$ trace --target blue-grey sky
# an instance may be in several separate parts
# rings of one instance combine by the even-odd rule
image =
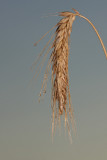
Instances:
[[[34,47],[33,44],[54,25],[57,23],[60,18],[51,16],[43,18],[43,16],[53,13],[63,11],[71,11],[71,8],[75,8],[82,14],[91,20],[98,30],[98,31],[107,49],[107,1],[105,0],[63,0],[38,0],[0,0],[0,159],[5,160],[62,160],[68,159],[77,160],[107,160],[107,61],[97,36],[90,25],[84,20],[77,17],[73,25],[71,37],[69,64],[70,84],[72,101],[74,109],[74,113],[76,121],[77,131],[76,137],[72,132],[73,140],[72,146],[70,143],[68,136],[65,134],[63,124],[61,128],[61,136],[57,128],[53,145],[51,139],[51,111],[50,102],[51,84],[49,81],[47,93],[43,100],[39,104],[38,99],[39,91],[40,91],[43,78],[44,68],[36,81],[31,82],[34,72],[32,73],[30,69],[38,54],[46,43],[49,38],[50,34],[39,43],[37,47]]]

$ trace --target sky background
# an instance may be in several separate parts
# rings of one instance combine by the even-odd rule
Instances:
[[[38,0],[0,0],[0,160],[63,160],[67,159],[78,160],[107,160],[107,61],[97,36],[90,25],[83,19],[77,17],[73,25],[73,30],[71,34],[71,38],[69,64],[70,85],[72,102],[73,103],[75,119],[76,119],[77,135],[75,136],[72,131],[73,142],[71,145],[69,141],[68,135],[65,136],[64,127],[61,127],[61,135],[59,135],[58,127],[55,135],[53,144],[52,145],[51,132],[51,111],[50,102],[51,84],[49,80],[47,92],[44,98],[39,104],[38,97],[41,87],[42,79],[43,81],[44,68],[36,81],[32,81],[34,73],[30,69],[38,54],[46,43],[50,36],[50,34],[35,47],[33,45],[36,41],[40,39],[51,27],[57,23],[60,18],[58,17],[49,17],[43,18],[43,16],[53,13],[63,11],[71,11],[71,8],[75,8],[83,15],[90,19],[96,27],[107,49],[107,0]]]

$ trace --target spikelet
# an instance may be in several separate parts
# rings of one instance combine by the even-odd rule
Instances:
[[[43,53],[49,44],[50,46],[42,59],[42,61],[39,66],[40,67],[42,68],[43,65],[49,52],[51,51],[50,59],[49,59],[44,76],[44,78],[41,89],[40,96],[45,94],[47,85],[48,77],[50,69],[52,66],[51,77],[52,86],[51,97],[52,117],[52,136],[54,132],[54,128],[56,128],[56,125],[59,120],[60,122],[60,116],[64,114],[65,116],[65,127],[67,124],[68,132],[71,139],[71,134],[69,124],[69,119],[70,119],[74,130],[75,128],[75,123],[73,113],[73,109],[72,105],[71,100],[69,85],[68,65],[69,52],[69,48],[70,36],[72,29],[72,25],[74,21],[76,16],[78,16],[84,19],[89,22],[95,31],[99,39],[105,54],[105,55],[107,59],[107,53],[101,38],[99,35],[99,34],[94,25],[85,17],[79,14],[79,12],[74,9],[72,10],[76,13],[68,12],[60,12],[58,15],[64,17],[53,27],[36,43],[33,45],[37,45],[38,42],[48,33],[56,27],[57,27],[55,32],[45,46],[42,51],[39,55],[36,62],[34,65],[38,62],[38,60],[42,55],[43,57]],[[54,36],[55,36],[54,41],[50,44],[50,43]],[[41,70],[39,72],[37,68],[38,73],[37,71],[37,76],[38,76]]]
[[[71,108],[70,98],[69,93],[69,85],[68,66],[69,48],[70,33],[71,34],[72,29],[72,25],[75,19],[75,16],[69,12],[63,12],[59,14],[62,16],[64,16],[64,18],[60,20],[58,24],[57,25],[56,34],[55,39],[53,43],[53,51],[51,55],[53,57],[52,60],[52,81],[53,79],[52,88],[52,103],[53,119],[52,132],[53,134],[54,124],[54,114],[56,114],[55,117],[57,118],[65,112],[65,126],[67,121],[68,130],[69,132],[70,133],[67,115],[67,111],[71,115],[69,116],[73,118],[73,112]],[[69,106],[69,110],[67,110],[67,103]],[[68,104],[67,102],[68,100]]]

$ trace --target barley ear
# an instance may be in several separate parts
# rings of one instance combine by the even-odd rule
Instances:
[[[71,36],[73,22],[75,21],[76,16],[77,16],[84,19],[92,26],[98,37],[100,41],[102,48],[103,48],[106,59],[107,59],[107,53],[105,47],[101,38],[97,30],[91,21],[87,18],[81,15],[77,10],[73,9],[74,13],[66,11],[67,12],[59,12],[59,16],[63,18],[53,27],[38,41],[33,45],[36,46],[49,32],[55,28],[57,29],[45,46],[42,51],[39,55],[36,61],[33,66],[37,63],[40,58],[41,57],[42,57],[42,61],[37,68],[36,73],[33,78],[38,77],[39,73],[40,73],[48,54],[50,53],[50,58],[47,65],[45,72],[44,78],[41,89],[40,96],[45,94],[46,92],[47,83],[48,79],[48,75],[51,67],[51,81],[52,85],[51,94],[51,98],[52,118],[52,138],[53,140],[54,131],[56,128],[56,124],[59,124],[60,127],[60,121],[61,117],[64,117],[61,115],[66,115],[64,116],[65,124],[65,128],[67,127],[68,132],[71,142],[72,138],[70,129],[69,120],[71,121],[72,127],[76,132],[75,127],[74,113],[72,105],[71,100],[69,85],[69,81],[68,64],[69,54],[69,50],[70,34]],[[48,46],[50,46],[49,47],[43,57],[42,56],[45,50]],[[50,43],[54,36],[56,36],[55,37],[51,44]],[[38,67],[40,67],[40,69],[38,72]]]

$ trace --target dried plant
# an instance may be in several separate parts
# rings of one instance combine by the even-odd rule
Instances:
[[[42,86],[40,94],[40,97],[43,93],[43,96],[46,92],[46,88],[47,84],[48,76],[51,66],[52,66],[52,73],[51,77],[52,85],[51,102],[52,112],[52,134],[53,136],[54,128],[55,127],[56,127],[57,122],[60,121],[60,117],[64,112],[65,125],[65,127],[67,123],[68,132],[71,138],[70,126],[69,128],[68,117],[70,119],[74,129],[75,127],[75,123],[73,113],[73,108],[72,108],[70,92],[69,85],[68,64],[69,50],[70,36],[72,29],[72,25],[74,21],[76,16],[78,16],[84,19],[89,22],[95,31],[100,41],[106,57],[107,59],[107,53],[101,38],[98,33],[98,32],[95,27],[86,17],[82,16],[79,12],[74,9],[73,8],[74,13],[70,12],[61,12],[57,15],[64,17],[51,29],[36,43],[33,45],[37,45],[38,42],[48,33],[53,29],[56,27],[57,27],[55,32],[45,46],[42,51],[39,55],[36,61],[37,62],[34,62],[33,66],[35,66],[39,59],[43,54],[45,50],[48,46],[50,44],[50,47],[49,47],[42,60],[42,61],[39,66],[41,68],[38,72],[38,67],[36,72],[37,76],[38,76],[40,72],[48,54],[51,51],[50,59],[49,60],[46,69]],[[54,36],[56,36],[51,44],[50,43],[53,38]],[[35,74],[34,77],[35,79]]]

